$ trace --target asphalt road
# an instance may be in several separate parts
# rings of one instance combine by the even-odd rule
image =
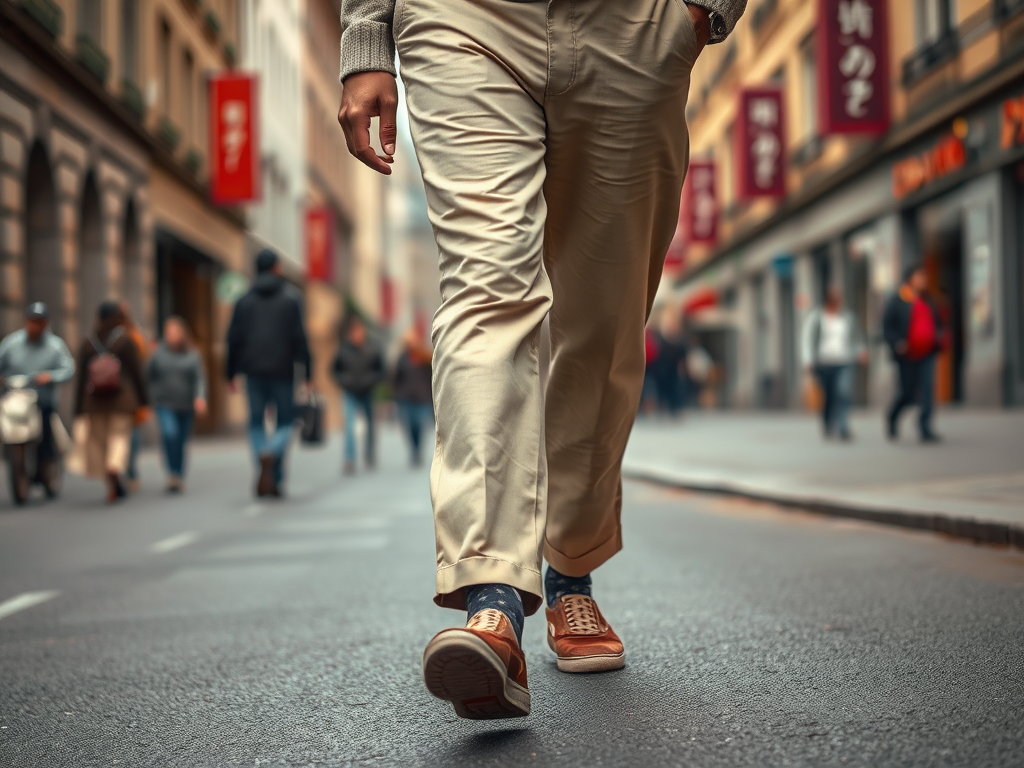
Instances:
[[[162,497],[154,459],[146,461],[147,486],[139,497],[113,509],[99,503],[101,489],[77,480],[60,503],[14,511],[0,498],[0,616],[0,694],[0,767],[116,766],[520,766],[1024,766],[1024,555],[885,528],[823,519],[725,499],[681,495],[642,485],[626,486],[625,550],[595,576],[596,597],[627,645],[626,669],[593,677],[558,673],[536,617],[528,622],[525,637],[534,710],[528,719],[485,723],[463,721],[426,693],[418,674],[419,655],[431,634],[461,617],[431,605],[434,554],[425,470],[405,470],[395,435],[387,435],[383,467],[374,474],[341,479],[337,448],[297,453],[289,501],[259,504],[248,497],[248,463],[240,445],[214,444],[197,449],[191,491],[177,500]]]

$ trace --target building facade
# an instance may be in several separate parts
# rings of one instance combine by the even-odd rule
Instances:
[[[241,266],[244,223],[237,211],[215,209],[206,200],[207,169],[205,80],[208,73],[231,66],[236,56],[237,3],[232,0],[183,1],[177,0],[0,0],[0,139],[2,143],[2,182],[0,318],[5,333],[18,326],[25,302],[42,299],[52,307],[55,328],[74,349],[93,324],[97,305],[106,298],[126,299],[146,332],[154,335],[162,317],[175,312],[189,319],[209,368],[217,371],[223,356],[224,313],[216,307],[213,285],[219,271]],[[203,425],[207,430],[228,416],[222,389],[213,388],[211,414]]]
[[[688,112],[694,158],[715,162],[717,231],[712,243],[688,245],[681,270],[663,286],[662,303],[687,309],[687,322],[721,369],[718,402],[734,406],[800,407],[806,394],[798,341],[803,320],[832,284],[840,286],[870,345],[870,361],[857,372],[856,399],[861,405],[881,406],[891,394],[893,372],[881,339],[881,312],[904,267],[922,261],[951,334],[938,362],[937,393],[939,401],[985,407],[1024,404],[1024,272],[1020,263],[1024,236],[1024,2],[1013,0],[890,0],[884,19],[850,15],[887,33],[887,128],[875,135],[829,135],[822,128],[820,33],[823,8],[858,15],[869,3],[810,0],[761,0],[752,3],[730,43],[707,50],[695,68]],[[737,146],[739,91],[766,85],[782,93],[784,123],[784,195],[744,198],[739,182],[744,172]]]

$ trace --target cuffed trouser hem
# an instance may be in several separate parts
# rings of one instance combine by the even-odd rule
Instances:
[[[543,586],[540,572],[525,569],[513,563],[491,557],[474,557],[461,560],[451,565],[443,566],[438,569],[436,577],[436,593],[434,601],[439,607],[466,610],[466,587],[482,584],[504,584],[514,587],[521,593],[525,614],[529,616],[537,612],[543,603]]]
[[[621,533],[616,533],[613,537],[585,554],[575,558],[569,557],[556,550],[546,541],[544,547],[544,556],[546,560],[557,572],[566,576],[577,577],[587,576],[607,561],[622,549],[622,542]]]

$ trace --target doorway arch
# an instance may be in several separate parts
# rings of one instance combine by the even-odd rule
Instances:
[[[57,197],[53,177],[52,169],[43,146],[37,142],[31,150],[26,174],[25,193],[26,240],[25,245],[25,303],[40,301],[44,302],[50,307],[52,327],[59,333],[64,332],[63,295],[63,266]]]
[[[93,327],[98,306],[108,297],[102,213],[100,195],[94,174],[89,173],[84,184],[81,202],[79,224],[79,233],[78,288],[80,336],[84,337]]]

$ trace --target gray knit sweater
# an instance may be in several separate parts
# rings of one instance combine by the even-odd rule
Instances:
[[[342,81],[351,74],[368,71],[383,71],[395,74],[395,46],[392,31],[395,0],[341,0],[341,20],[342,28],[340,77]],[[699,5],[722,15],[727,25],[726,35],[709,41],[713,43],[721,42],[732,31],[745,9],[748,0],[693,0],[692,4]],[[535,0],[512,0],[518,2],[529,2]],[[608,0],[615,3],[621,0]]]

